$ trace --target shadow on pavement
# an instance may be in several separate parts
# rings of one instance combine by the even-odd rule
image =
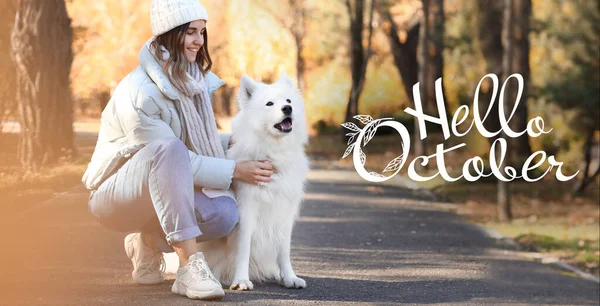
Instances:
[[[474,227],[465,223],[454,213],[412,190],[396,187],[337,182],[333,183],[310,182],[303,208],[295,228],[292,241],[292,259],[296,273],[307,280],[308,288],[301,290],[289,290],[275,284],[258,284],[253,292],[228,292],[221,304],[248,302],[252,304],[281,304],[348,303],[473,304],[519,303],[524,304],[598,304],[598,284],[562,275],[547,266],[523,260],[504,250],[495,248],[494,243]],[[172,294],[169,289],[172,281],[156,286],[138,286],[130,278],[131,264],[125,255],[122,244],[124,233],[116,233],[103,228],[87,212],[87,193],[81,187],[68,197],[56,198],[0,225],[4,238],[1,257],[3,276],[0,280],[0,305],[196,305],[200,303]]]

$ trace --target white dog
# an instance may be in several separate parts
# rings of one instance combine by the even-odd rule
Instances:
[[[309,162],[304,152],[304,148],[308,140],[305,119],[303,100],[298,90],[294,88],[289,77],[284,74],[276,83],[269,85],[256,82],[247,76],[243,76],[240,83],[239,98],[239,112],[232,122],[232,129],[234,144],[227,152],[227,158],[240,161],[245,160],[270,160],[275,170],[271,182],[259,186],[246,183],[238,180],[234,181],[233,186],[239,208],[240,221],[231,234],[221,240],[199,243],[201,248],[214,275],[225,285],[237,290],[253,290],[253,281],[275,280],[288,288],[303,288],[307,285],[304,280],[297,277],[291,266],[290,255],[290,245],[293,226],[299,211],[305,183],[309,168]]]

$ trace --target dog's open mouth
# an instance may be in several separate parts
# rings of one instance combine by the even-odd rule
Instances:
[[[274,125],[275,128],[284,133],[288,133],[292,131],[292,121],[291,117],[286,117],[283,121]]]

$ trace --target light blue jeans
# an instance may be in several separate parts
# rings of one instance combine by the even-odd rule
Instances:
[[[156,234],[159,242],[166,240],[169,244],[194,238],[199,242],[221,238],[230,233],[239,220],[238,210],[234,200],[224,196],[211,199],[205,196],[200,189],[194,187],[192,170],[187,148],[182,141],[174,137],[167,137],[152,141],[134,155],[115,173],[101,184],[99,188],[91,193],[88,203],[90,212],[107,228],[122,232],[142,232]],[[163,251],[173,251],[165,243],[159,244]]]

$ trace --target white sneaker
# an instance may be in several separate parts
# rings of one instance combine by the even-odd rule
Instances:
[[[143,241],[141,233],[134,233],[126,236],[124,240],[124,247],[128,257],[132,261],[134,269],[133,268],[132,276],[135,281],[140,284],[158,284],[164,282],[164,276],[163,274],[165,266],[162,252],[157,248],[152,248],[145,245]]]
[[[191,299],[219,299],[224,296],[224,292],[220,283],[213,275],[206,262],[204,256],[200,251],[190,257],[188,264],[179,268],[176,275],[176,279],[172,287],[172,292],[178,294],[185,296]]]

